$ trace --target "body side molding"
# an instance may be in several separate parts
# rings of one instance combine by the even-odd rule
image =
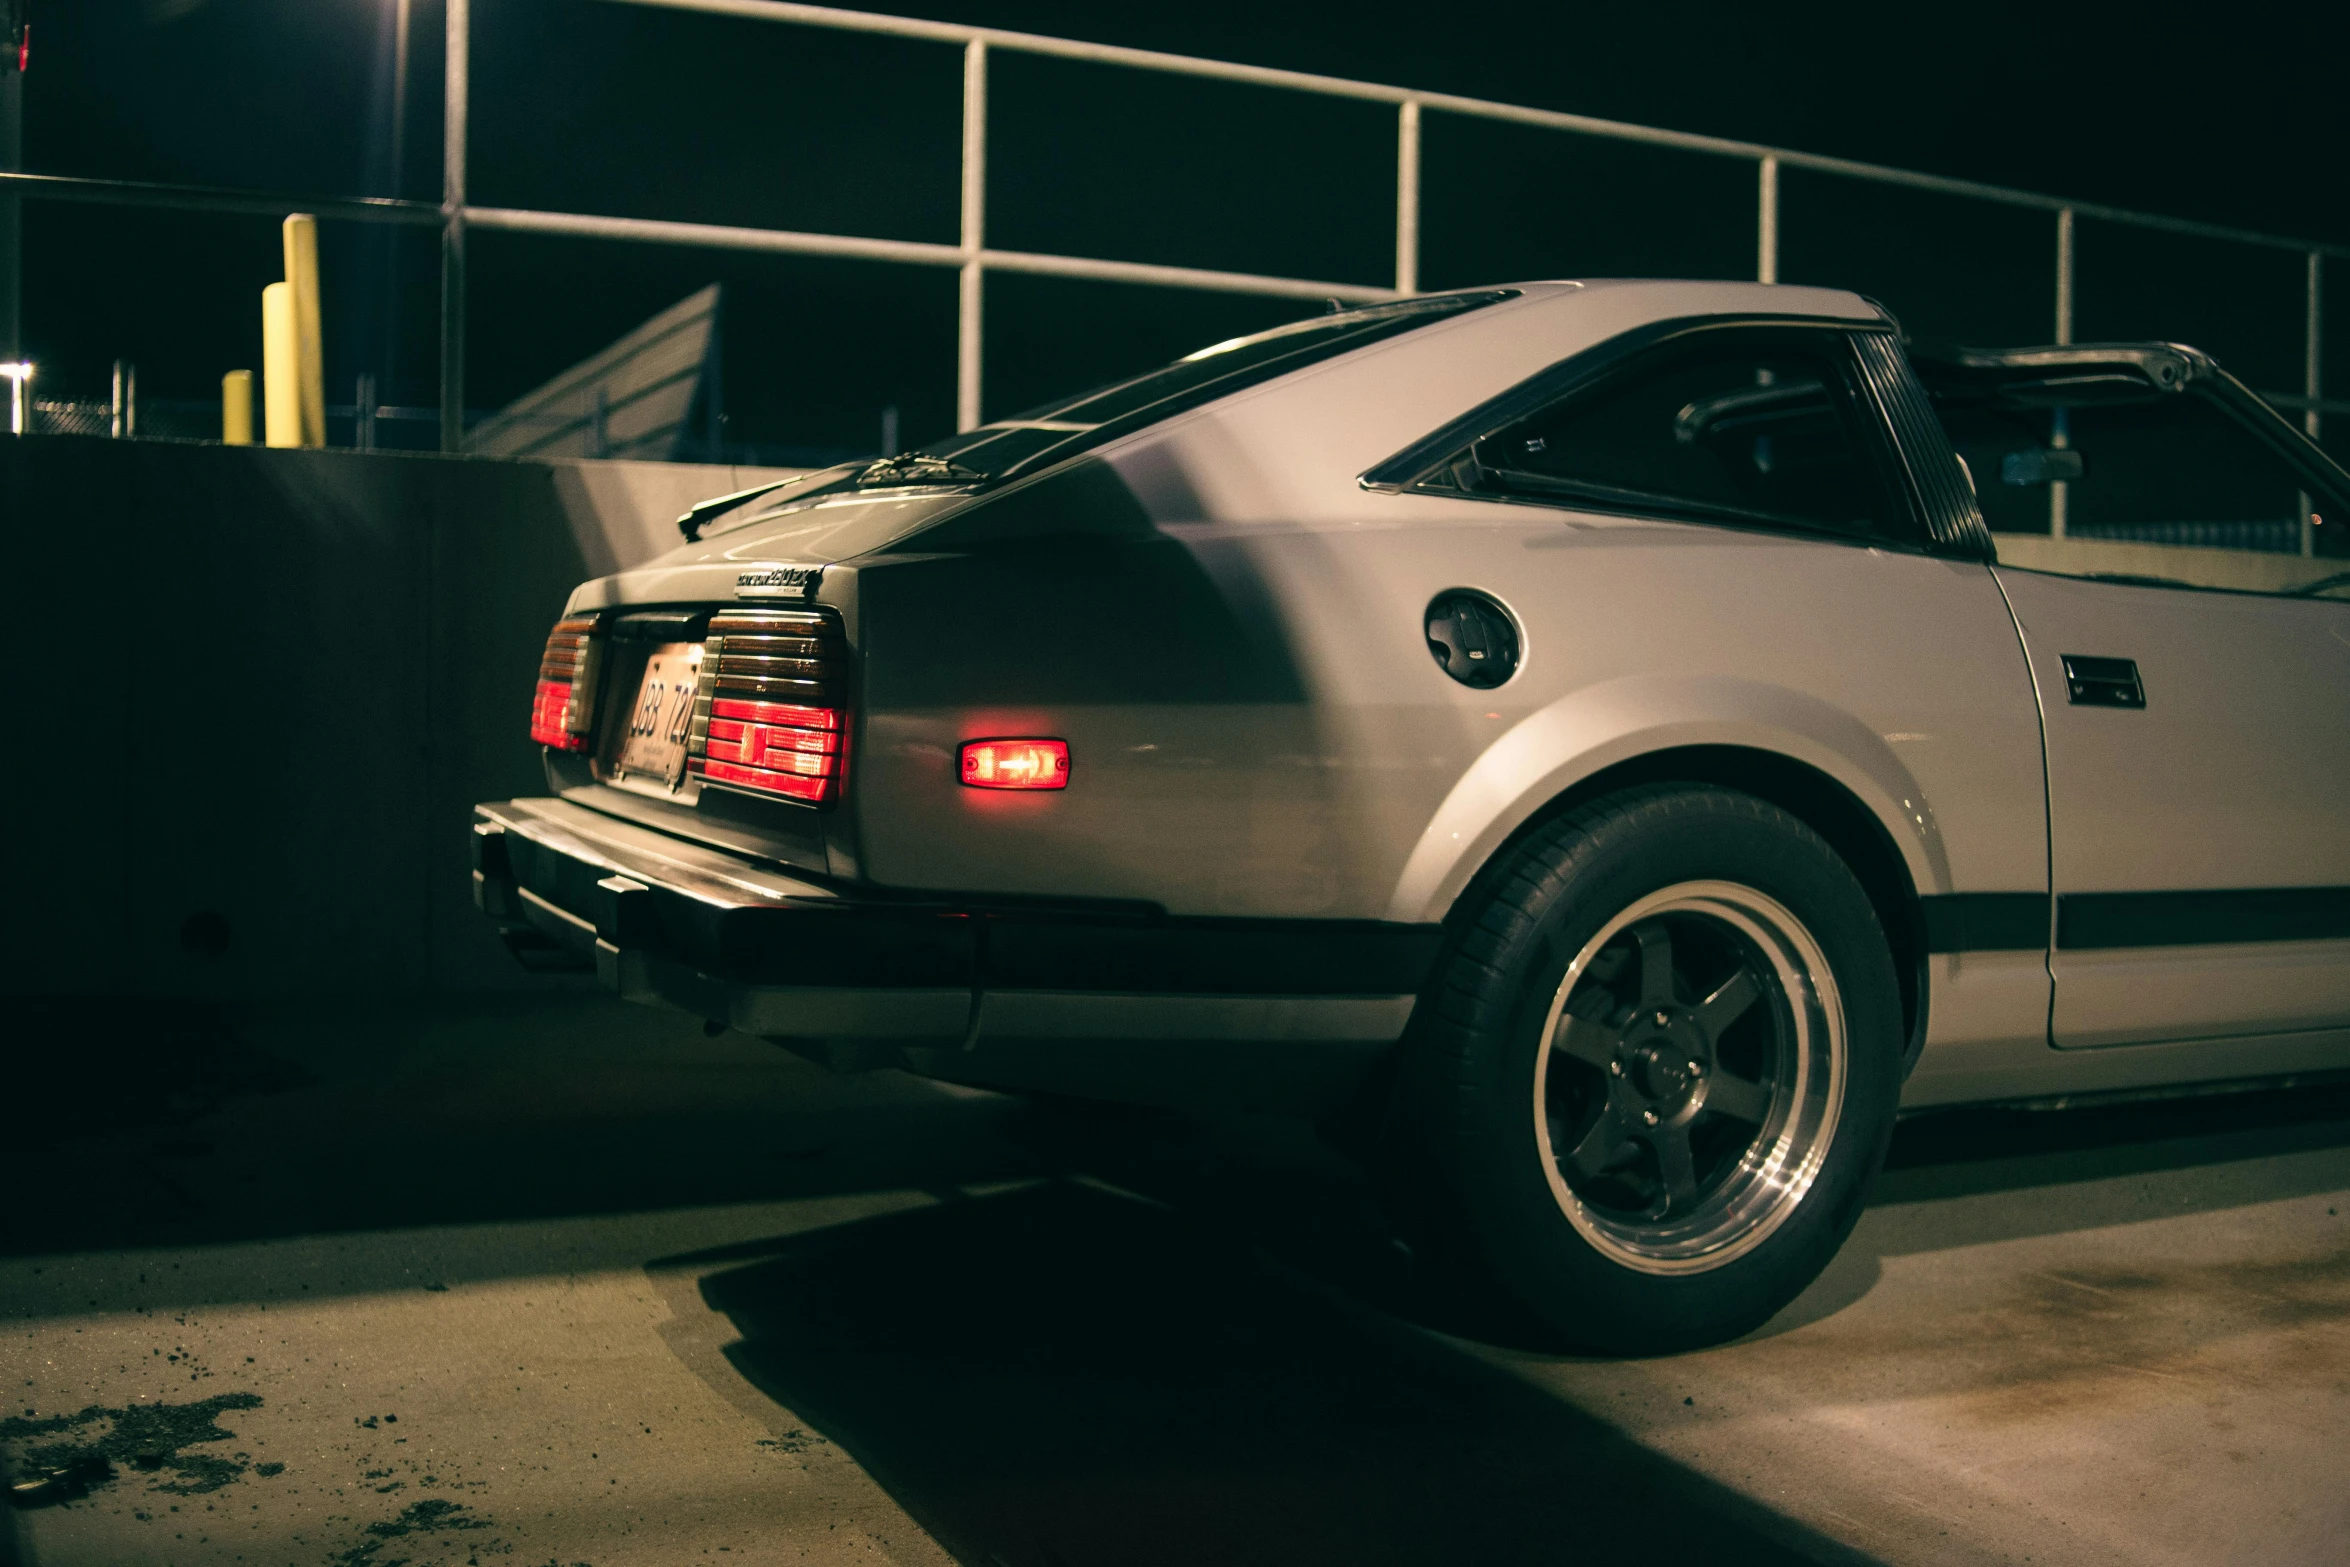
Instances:
[[[2062,894],[2056,899],[2055,947],[2069,951],[2105,950],[2350,939],[2350,887],[2289,888]],[[2050,931],[2047,895],[2036,893],[1929,894],[1920,899],[1929,953],[2038,950],[2047,947]]]
[[[2042,951],[2047,947],[2050,933],[2049,899],[2045,892],[1928,894],[1919,899],[1926,938],[1926,950],[1933,954],[1996,951]]]
[[[2059,949],[2082,950],[2350,939],[2350,887],[2302,887],[2298,888],[2065,894],[2058,899],[2056,942]]]

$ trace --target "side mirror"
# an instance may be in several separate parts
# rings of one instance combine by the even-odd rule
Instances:
[[[2011,486],[2032,486],[2079,480],[2086,474],[2083,453],[2068,449],[2036,448],[2030,450],[2010,452],[2003,456],[2001,464],[2001,480]]]

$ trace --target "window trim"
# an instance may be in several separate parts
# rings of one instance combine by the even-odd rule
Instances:
[[[1895,332],[1873,335],[1847,334],[1847,347],[1879,415],[1880,431],[1928,541],[1928,554],[1989,564],[1995,553],[1971,472],[1965,469]],[[1945,461],[1936,464],[1928,460],[1936,454]]]
[[[1856,533],[1793,519],[1738,518],[1702,503],[1628,494],[1621,504],[1587,499],[1581,509],[1919,553],[1937,553],[1908,456],[1899,447],[1877,390],[1853,348],[1851,337],[1865,332],[1894,336],[1891,323],[1777,313],[1742,313],[1669,318],[1632,329],[1536,373],[1423,437],[1357,476],[1362,489],[1384,494],[1420,493],[1557,510],[1576,509],[1578,500],[1472,490],[1441,484],[1441,477],[1482,442],[1550,406],[1604,384],[1659,348],[1703,335],[1736,330],[1790,331],[1825,334],[1829,353],[1845,379],[1843,391],[1861,425],[1862,452],[1897,513],[1886,521],[1907,532]]]

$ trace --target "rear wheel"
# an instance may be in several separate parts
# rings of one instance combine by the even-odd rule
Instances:
[[[1765,802],[1717,789],[1666,786],[1602,801],[1533,833],[1489,876],[1444,973],[1403,1082],[1431,1102],[1438,1169],[1489,1270],[1536,1312],[1595,1348],[1645,1353],[1712,1343],[1758,1326],[1816,1277],[1849,1232],[1883,1155],[1898,1092],[1902,1029],[1890,955],[1866,894],[1836,854],[1801,822]]]

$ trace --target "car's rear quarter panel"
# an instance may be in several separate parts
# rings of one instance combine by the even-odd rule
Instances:
[[[1637,753],[1678,745],[1745,745],[1790,755],[1836,778],[1880,818],[1921,892],[2044,890],[2046,863],[2038,729],[2028,672],[1998,590],[1982,565],[1755,533],[1362,489],[1354,475],[1473,398],[1464,387],[1400,412],[1380,405],[1380,389],[1419,385],[1407,347],[1433,367],[1457,358],[1433,331],[1226,402],[1119,446],[1023,495],[1005,495],[909,540],[925,554],[860,562],[858,613],[867,678],[855,802],[865,870],[889,884],[1146,900],[1180,913],[1433,921],[1506,834],[1576,780]],[[1527,634],[1522,673],[1492,692],[1457,685],[1427,657],[1421,623],[1430,598],[1452,587],[1482,588],[1510,606]],[[1048,797],[995,796],[954,786],[955,746],[989,734],[1054,734],[1072,742],[1073,787]]]

